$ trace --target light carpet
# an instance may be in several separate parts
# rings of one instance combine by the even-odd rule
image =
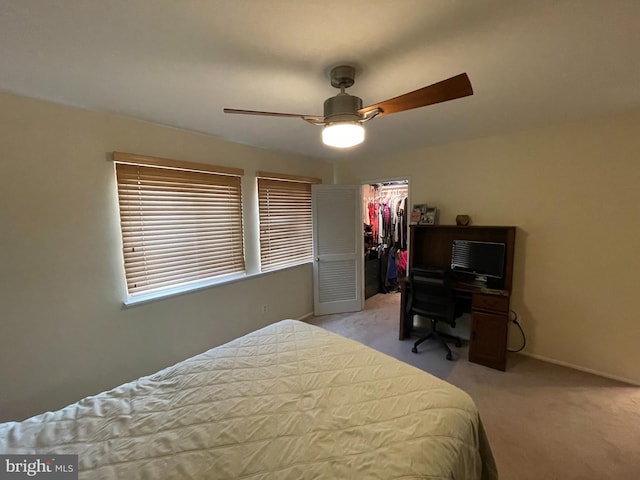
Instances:
[[[467,392],[478,405],[502,480],[589,480],[612,479],[630,480],[640,478],[640,388],[517,354],[509,354],[506,373],[467,362],[467,346],[458,349],[452,346],[455,361],[446,361],[444,349],[435,342],[429,341],[422,345],[418,354],[410,353],[414,339],[398,341],[399,293],[376,295],[366,300],[365,310],[360,312],[312,317],[306,321],[353,339],[426,371],[455,385]]]

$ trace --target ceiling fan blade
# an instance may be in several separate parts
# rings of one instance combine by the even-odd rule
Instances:
[[[255,115],[264,116],[287,117],[294,118],[300,118],[307,121],[316,121],[320,122],[324,121],[324,117],[312,115],[295,114],[287,113],[270,112],[247,110],[223,108],[224,113],[239,114]]]
[[[471,95],[473,94],[473,90],[467,74],[464,73],[439,82],[379,103],[362,108],[357,112],[363,115],[377,109],[381,110],[377,116],[381,116],[451,100]]]

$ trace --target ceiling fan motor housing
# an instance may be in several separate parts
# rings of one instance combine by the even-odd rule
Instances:
[[[324,103],[324,115],[326,123],[345,122],[356,122],[362,120],[358,110],[362,109],[362,102],[361,98],[344,93],[341,93],[333,97],[328,98]]]
[[[355,80],[355,67],[348,65],[342,65],[334,67],[331,71],[330,74],[331,85],[336,88],[349,88],[354,84]]]

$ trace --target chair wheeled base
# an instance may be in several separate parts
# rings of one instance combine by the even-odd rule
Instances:
[[[431,319],[431,331],[425,336],[420,338],[415,342],[411,352],[418,354],[418,350],[417,347],[422,343],[432,338],[440,342],[441,345],[445,348],[447,352],[446,357],[447,360],[453,360],[452,352],[447,343],[447,341],[455,343],[456,347],[461,347],[462,345],[461,339],[458,337],[443,333],[439,332],[435,329],[436,321],[437,320]]]

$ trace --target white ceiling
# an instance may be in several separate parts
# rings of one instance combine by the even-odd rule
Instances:
[[[0,90],[95,110],[115,113],[213,135],[236,142],[328,158],[381,154],[640,108],[640,0],[130,0],[0,0]],[[367,106],[467,71],[474,89],[473,96],[375,119],[368,123],[366,143],[350,151],[337,151],[321,145],[321,129],[298,119],[223,114],[223,107],[321,115],[324,100],[338,92],[329,84],[329,68],[344,62],[357,66],[356,84],[347,92],[361,97]]]

